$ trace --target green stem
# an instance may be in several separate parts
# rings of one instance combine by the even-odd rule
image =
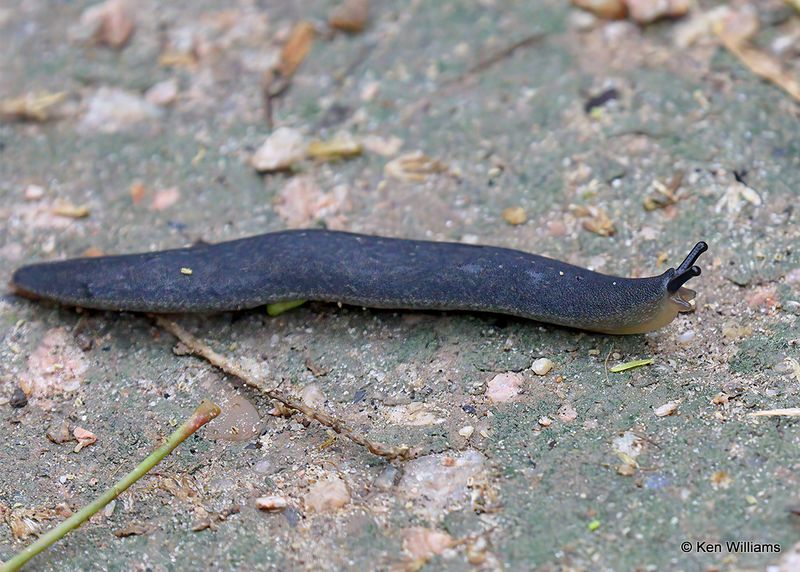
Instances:
[[[273,316],[277,316],[290,310],[300,306],[306,302],[306,300],[292,300],[290,301],[286,301],[278,302],[271,304],[267,304],[267,311],[268,315]]]
[[[18,553],[0,567],[1,572],[13,572],[18,570],[32,558],[62,538],[71,531],[78,527],[116,498],[159,463],[187,438],[204,425],[219,415],[221,410],[215,403],[203,399],[192,415],[174,432],[170,436],[164,444],[152,453],[132,471],[88,505],[39,538],[33,543]]]

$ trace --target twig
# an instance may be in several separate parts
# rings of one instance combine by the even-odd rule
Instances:
[[[455,84],[461,83],[473,76],[483,72],[489,69],[501,61],[510,57],[518,50],[529,47],[544,38],[545,34],[538,32],[529,35],[491,54],[478,62],[471,67],[464,73],[445,82],[441,87],[446,87]]]
[[[314,420],[351,440],[353,442],[366,448],[373,454],[392,460],[396,459],[405,460],[412,458],[416,453],[409,447],[405,445],[393,447],[372,441],[348,427],[345,422],[324,412],[307,406],[273,389],[268,389],[253,376],[234,361],[220,354],[175,322],[160,316],[153,316],[157,324],[174,335],[185,345],[189,352],[204,358],[210,363],[223,371],[240,379],[247,385],[259,391],[287,407],[298,411],[307,417]]]
[[[445,95],[452,89],[462,86],[474,77],[486,71],[505,59],[510,57],[519,50],[530,46],[540,41],[545,37],[544,33],[536,32],[508,45],[480,60],[461,74],[444,81],[429,94],[418,99],[406,107],[402,114],[402,118],[406,120],[428,105],[434,96]]]
[[[146,458],[132,471],[88,505],[39,538],[2,565],[1,572],[13,572],[18,570],[32,558],[62,538],[71,531],[82,524],[130,487],[134,483],[159,463],[187,438],[204,425],[219,415],[220,411],[219,406],[207,400],[203,400],[188,419],[174,432],[170,436],[165,443]]]

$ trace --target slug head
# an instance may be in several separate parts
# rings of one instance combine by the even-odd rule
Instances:
[[[694,309],[692,302],[696,296],[696,292],[683,286],[688,280],[701,274],[701,267],[694,265],[701,254],[708,250],[708,245],[704,241],[700,241],[695,245],[687,256],[677,269],[670,269],[667,273],[669,279],[666,285],[669,302],[676,306],[678,312],[688,312]]]
[[[694,264],[702,253],[708,249],[708,245],[702,241],[697,243],[677,269],[671,268],[655,279],[662,283],[663,294],[653,307],[651,303],[649,310],[641,312],[641,319],[617,328],[604,330],[609,333],[623,334],[644,333],[654,331],[671,323],[679,313],[693,311],[696,292],[683,286],[687,281],[701,274],[701,269]]]

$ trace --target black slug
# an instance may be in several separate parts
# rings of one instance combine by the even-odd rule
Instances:
[[[297,230],[271,233],[227,242],[149,253],[77,259],[24,266],[13,274],[12,285],[20,294],[87,308],[165,313],[229,311],[294,300],[315,300],[378,308],[476,311],[507,314],[585,330],[615,334],[644,333],[667,325],[680,312],[690,311],[695,293],[682,285],[701,271],[694,263],[707,248],[706,242],[697,243],[679,267],[652,277],[634,279],[609,276],[538,255],[497,247],[387,238],[321,230]]]

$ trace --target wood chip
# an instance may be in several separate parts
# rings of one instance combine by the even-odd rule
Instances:
[[[624,19],[627,15],[628,11],[626,2],[623,0],[572,0],[573,5],[590,12],[600,18],[609,20],[620,19]]]
[[[56,205],[53,209],[53,214],[64,217],[77,219],[81,218],[85,218],[89,216],[90,212],[89,208],[85,205],[77,206],[67,202],[63,202]]]
[[[328,22],[331,27],[348,33],[358,33],[364,30],[369,18],[370,0],[344,0],[330,12]]]
[[[269,512],[284,510],[288,506],[288,502],[286,498],[279,496],[266,496],[264,497],[260,497],[255,500],[255,505],[257,509]]]
[[[502,217],[508,224],[515,225],[519,225],[524,224],[527,220],[527,216],[526,211],[521,207],[517,206],[506,208],[502,213]]]
[[[289,77],[294,74],[308,54],[313,44],[316,32],[314,27],[310,22],[302,21],[295,24],[290,33],[289,37],[282,50],[278,69],[282,76]]]
[[[143,183],[139,181],[135,181],[130,187],[129,191],[133,204],[137,205],[141,203],[145,197],[147,193],[147,189]]]

